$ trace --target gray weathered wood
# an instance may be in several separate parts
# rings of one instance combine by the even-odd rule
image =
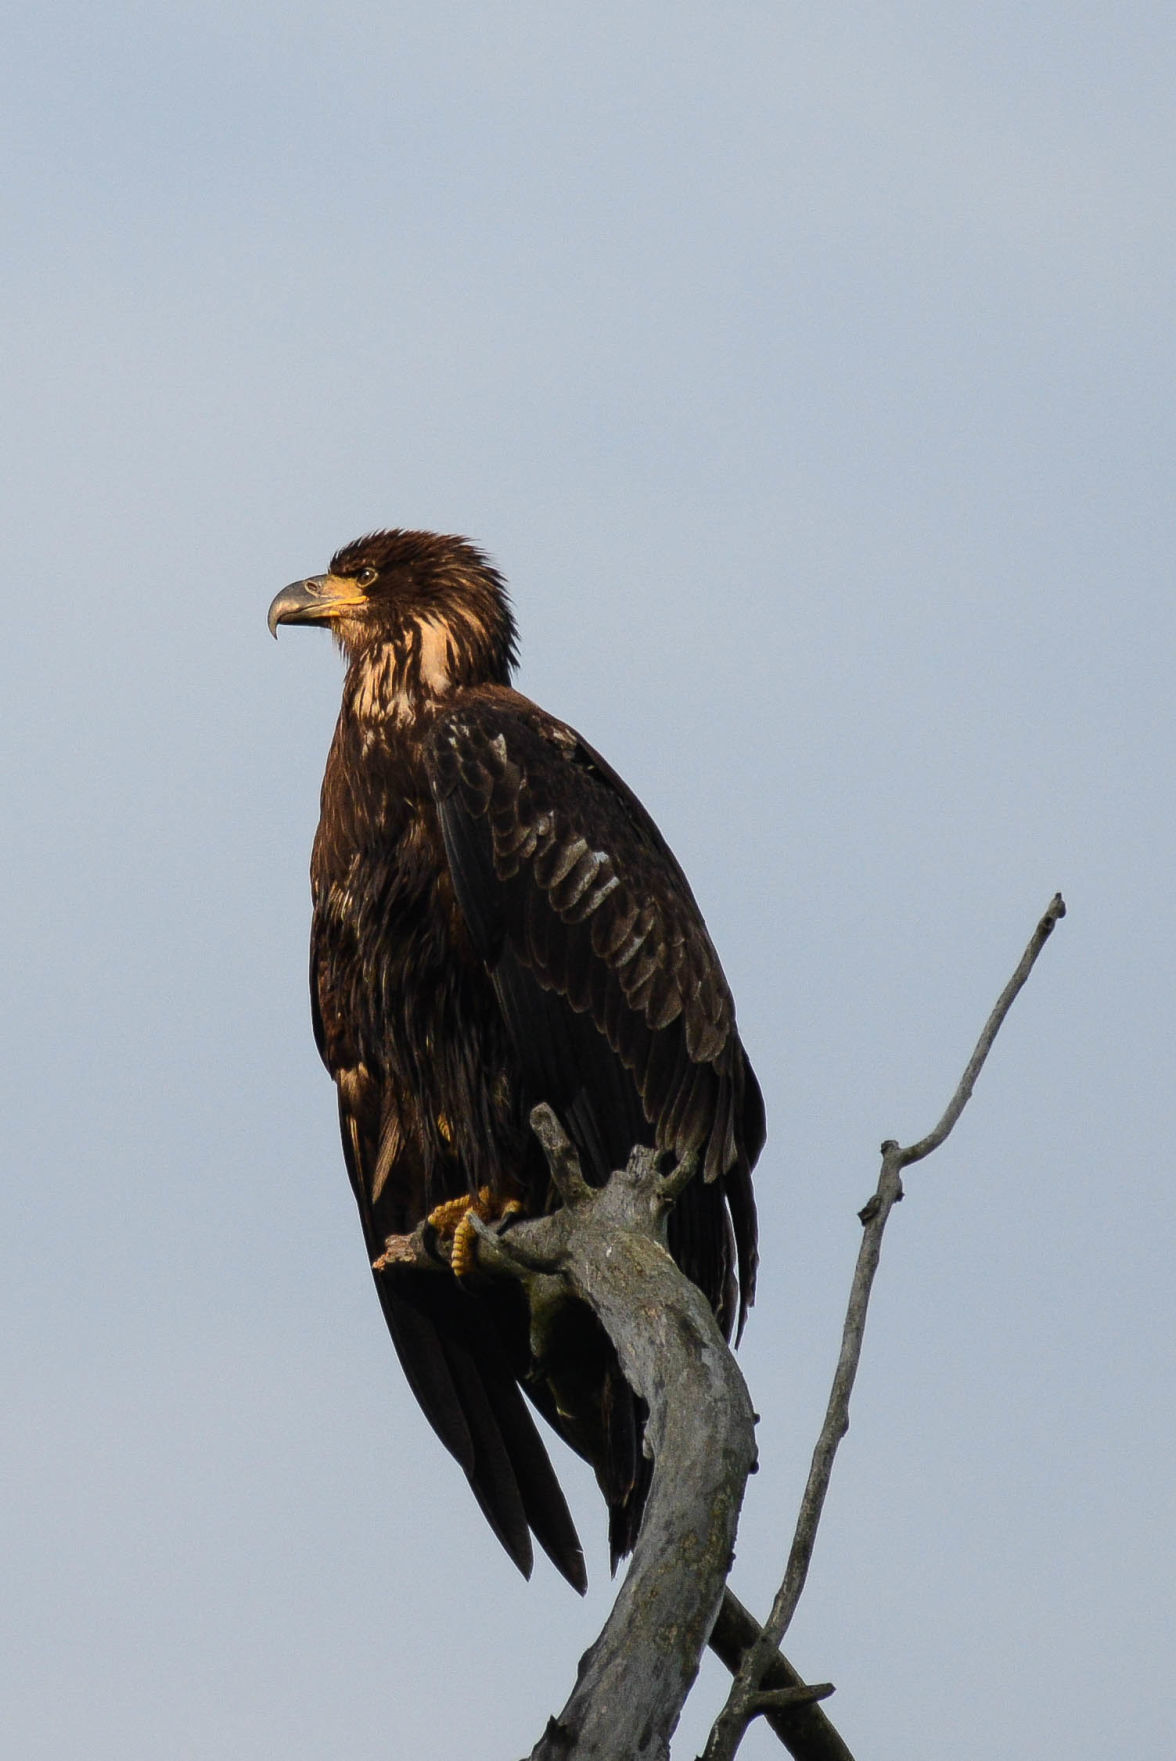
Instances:
[[[596,1310],[652,1412],[647,1436],[656,1453],[652,1488],[639,1543],[609,1624],[585,1659],[572,1697],[533,1753],[542,1761],[594,1755],[662,1754],[696,1672],[701,1644],[706,1641],[733,1674],[762,1632],[757,1621],[722,1583],[729,1568],[735,1520],[754,1449],[748,1427],[753,1418],[740,1373],[695,1286],[683,1277],[663,1249],[665,1212],[693,1170],[688,1163],[659,1177],[656,1158],[640,1150],[603,1192],[587,1186],[570,1143],[548,1109],[537,1109],[535,1124],[565,1206],[553,1216],[512,1223],[504,1234],[478,1225],[478,1269],[522,1279],[536,1308],[577,1295]],[[764,1718],[796,1761],[853,1761],[849,1751],[819,1705],[764,1708]],[[410,1235],[389,1238],[379,1264],[400,1264],[448,1277],[448,1246],[424,1223]],[[767,1689],[807,1689],[803,1679],[778,1652],[762,1680]],[[710,1558],[707,1572],[698,1572],[698,1535]],[[721,1592],[717,1618],[707,1634],[716,1581]],[[722,1432],[733,1421],[736,1447],[723,1444]],[[637,1746],[642,1738],[663,1748]]]
[[[819,1704],[760,1707],[762,1717],[795,1761],[854,1761],[850,1750]],[[720,1611],[708,1645],[735,1677],[748,1650],[761,1639],[761,1626],[727,1586]],[[806,1688],[803,1678],[780,1652],[769,1659],[760,1683],[763,1690],[799,1691]]]
[[[623,1584],[603,1632],[582,1659],[574,1690],[533,1751],[533,1761],[663,1761],[723,1596],[746,1478],[755,1463],[754,1416],[742,1377],[701,1292],[679,1271],[664,1245],[665,1216],[692,1169],[684,1166],[662,1177],[656,1153],[639,1148],[603,1189],[589,1188],[581,1176],[571,1147],[551,1109],[542,1106],[531,1118],[563,1196],[563,1208],[500,1233],[479,1226],[479,1263],[527,1277],[558,1277],[597,1314],[615,1346],[624,1376],[649,1409],[645,1440],[655,1464],[640,1535]]]

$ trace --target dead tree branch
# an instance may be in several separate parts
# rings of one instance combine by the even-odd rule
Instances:
[[[649,1408],[645,1436],[655,1467],[634,1556],[606,1625],[583,1659],[572,1695],[532,1752],[531,1761],[667,1761],[669,1742],[723,1597],[746,1478],[755,1463],[754,1414],[741,1376],[702,1294],[678,1269],[665,1246],[665,1216],[693,1169],[683,1164],[663,1176],[658,1153],[640,1147],[602,1189],[585,1182],[574,1150],[551,1109],[542,1105],[531,1116],[563,1203],[550,1215],[492,1228],[476,1221],[478,1269],[516,1277],[529,1288],[533,1308],[571,1296],[590,1305],[614,1343],[624,1377]],[[436,1241],[427,1227],[388,1241],[382,1263],[441,1268]]]
[[[787,1705],[758,1703],[756,1709],[795,1761],[854,1761],[851,1752],[821,1706],[802,1699]],[[733,1676],[737,1675],[745,1655],[759,1640],[763,1629],[728,1587],[708,1644]],[[772,1653],[761,1680],[761,1689],[825,1698],[826,1694],[808,1684],[779,1650]],[[820,1684],[831,1693],[831,1684]]]
[[[961,1114],[1011,1004],[1026,981],[1041,950],[1067,907],[1057,893],[1037,926],[1018,965],[992,1011],[948,1106],[936,1126],[914,1145],[904,1148],[891,1139],[881,1145],[883,1161],[876,1191],[859,1214],[864,1230],[850,1295],[840,1354],[825,1419],[814,1453],[782,1585],[759,1639],[747,1650],[727,1702],[713,1728],[702,1761],[732,1761],[749,1723],[763,1708],[763,1687],[766,1673],[789,1626],[805,1582],[837,1447],[849,1428],[849,1402],[861,1354],[868,1303],[879,1258],[883,1231],[893,1205],[903,1198],[901,1170],[928,1155],[943,1143]]]
[[[604,1630],[583,1659],[572,1695],[532,1753],[532,1761],[612,1761],[621,1756],[662,1761],[715,1617],[730,1566],[743,1487],[755,1460],[754,1417],[746,1389],[703,1295],[679,1272],[664,1245],[664,1218],[686,1174],[659,1175],[657,1153],[638,1148],[604,1188],[591,1189],[584,1182],[570,1144],[550,1108],[540,1107],[531,1118],[565,1202],[559,1211],[501,1234],[482,1228],[479,1258],[503,1258],[517,1276],[562,1274],[575,1295],[592,1306],[616,1347],[624,1377],[649,1408],[646,1437],[656,1468],[634,1557]]]
[[[565,1208],[548,1217],[513,1223],[503,1232],[478,1225],[478,1268],[522,1279],[537,1303],[577,1295],[595,1309],[618,1349],[624,1372],[651,1408],[647,1436],[655,1454],[653,1483],[636,1552],[609,1623],[584,1661],[574,1694],[535,1750],[533,1759],[662,1755],[695,1675],[702,1646],[707,1641],[733,1675],[762,1629],[723,1582],[730,1565],[735,1520],[754,1450],[751,1409],[741,1376],[701,1295],[663,1250],[665,1212],[692,1172],[687,1162],[661,1177],[655,1156],[639,1149],[606,1189],[592,1190],[583,1179],[574,1150],[549,1109],[540,1108],[533,1119]],[[789,1696],[762,1704],[763,1715],[796,1761],[853,1761],[849,1752],[816,1700],[831,1692],[828,1683],[810,1686],[778,1651],[763,1677],[762,1688]],[[377,1266],[398,1264],[449,1276],[448,1244],[425,1222],[410,1235],[389,1238]],[[706,1629],[721,1594],[713,1629]]]

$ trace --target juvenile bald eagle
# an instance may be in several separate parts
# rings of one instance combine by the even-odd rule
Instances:
[[[648,814],[615,772],[574,730],[510,688],[517,634],[502,578],[465,539],[392,529],[341,548],[325,574],[291,584],[272,601],[268,623],[328,625],[348,661],[340,715],[327,762],[312,861],[311,996],[315,1041],[337,1088],[344,1155],[373,1263],[390,1235],[408,1233],[445,1201],[490,1189],[493,1205],[538,1214],[555,1202],[547,1168],[527,1123],[532,1106],[548,1101],[574,1142],[589,1180],[601,1184],[639,1142],[702,1161],[669,1220],[670,1248],[730,1336],[753,1297],[757,1224],[749,1174],[765,1137],[761,1093],[736,1031],[733,999],[686,878]],[[491,1526],[524,1574],[532,1567],[532,1533],[574,1586],[586,1583],[580,1542],[521,1389],[553,1427],[592,1464],[608,1504],[613,1562],[633,1545],[649,1480],[640,1445],[644,1411],[624,1382],[604,1332],[578,1304],[555,1325],[535,1360],[523,1293],[511,1283],[390,1267],[375,1272],[383,1312],[412,1390],[439,1436],[461,1465]]]

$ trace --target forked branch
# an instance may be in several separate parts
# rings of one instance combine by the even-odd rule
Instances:
[[[609,1624],[588,1656],[572,1697],[534,1753],[540,1757],[663,1753],[707,1641],[733,1675],[761,1628],[723,1583],[729,1565],[737,1511],[753,1452],[751,1408],[739,1372],[699,1292],[662,1249],[664,1213],[691,1173],[688,1159],[663,1177],[656,1157],[639,1150],[604,1190],[591,1190],[581,1176],[575,1152],[552,1113],[538,1108],[534,1120],[564,1206],[550,1217],[512,1223],[502,1234],[476,1222],[478,1269],[519,1278],[540,1301],[579,1294],[598,1314],[652,1411],[646,1434],[656,1451],[653,1483],[637,1550]],[[828,1684],[811,1687],[777,1652],[762,1685],[787,1697],[764,1707],[764,1716],[797,1761],[853,1761],[819,1704]],[[449,1277],[449,1245],[426,1222],[409,1235],[389,1238],[377,1266],[397,1265]],[[667,1335],[684,1361],[662,1358]],[[706,1536],[707,1570],[701,1572],[698,1535]],[[721,1604],[709,1635],[707,1629],[720,1590]],[[663,1748],[639,1746],[643,1735]],[[586,1729],[589,1709],[599,1729]]]
[[[601,1189],[584,1181],[575,1151],[552,1110],[539,1106],[531,1117],[563,1204],[551,1214],[494,1228],[475,1220],[478,1271],[514,1277],[530,1288],[534,1307],[552,1300],[581,1300],[592,1308],[615,1347],[624,1377],[649,1408],[644,1435],[655,1465],[637,1545],[608,1622],[583,1659],[573,1692],[532,1753],[532,1761],[663,1761],[724,1594],[745,1482],[755,1462],[754,1417],[745,1384],[703,1294],[678,1268],[665,1247],[665,1215],[693,1172],[692,1158],[663,1175],[657,1152],[639,1147]],[[388,1241],[380,1263],[448,1273],[446,1247],[427,1226]]]

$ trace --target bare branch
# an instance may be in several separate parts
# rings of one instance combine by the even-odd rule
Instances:
[[[850,1750],[819,1704],[802,1704],[777,1710],[757,1704],[765,1720],[795,1761],[854,1761]],[[708,1644],[733,1676],[737,1675],[746,1652],[759,1641],[762,1628],[728,1587]],[[761,1690],[808,1690],[802,1676],[778,1650],[771,1657],[761,1679]]]
[[[663,1205],[667,1210],[681,1193],[697,1171],[700,1160],[699,1151],[689,1151],[671,1171],[661,1178],[658,1187],[658,1194]]]
[[[448,1258],[441,1255],[438,1243],[438,1251],[430,1251],[431,1226],[426,1222],[421,1223],[411,1234],[389,1236],[385,1241],[385,1251],[372,1264],[372,1270],[379,1272],[395,1265],[409,1267],[416,1270],[442,1270],[448,1268]]]
[[[933,1130],[911,1147],[901,1152],[899,1166],[904,1167],[922,1159],[941,1145],[953,1128],[971,1095],[976,1081],[998,1032],[1014,1000],[1026,981],[1040,952],[1059,921],[1067,912],[1061,893],[1056,893],[1036,928],[1017,967],[993,1008],[956,1090],[944,1114]]]
[[[876,1191],[860,1214],[864,1229],[850,1295],[838,1364],[822,1429],[815,1448],[784,1577],[769,1618],[758,1641],[748,1649],[727,1702],[714,1725],[702,1761],[732,1761],[748,1724],[757,1713],[765,1672],[789,1626],[805,1582],[837,1447],[849,1428],[849,1404],[861,1353],[868,1302],[879,1259],[883,1231],[892,1208],[903,1196],[901,1169],[931,1153],[946,1139],[963,1110],[1011,1003],[1025,982],[1041,950],[1066,908],[1060,894],[1055,895],[1036,929],[1016,970],[997,1001],[945,1113],[932,1131],[908,1149],[889,1139],[882,1147],[882,1166]]]
[[[546,1151],[559,1159],[573,1204],[542,1219],[517,1225],[496,1243],[535,1270],[561,1273],[576,1296],[590,1304],[613,1341],[626,1380],[649,1407],[645,1439],[655,1461],[652,1483],[632,1562],[604,1630],[583,1659],[572,1696],[533,1751],[532,1761],[614,1761],[621,1756],[663,1761],[723,1594],[746,1477],[755,1461],[754,1417],[744,1383],[703,1295],[679,1270],[663,1244],[664,1199],[657,1152],[637,1148],[625,1168],[600,1189],[588,1188],[577,1168],[569,1179],[571,1150],[552,1115],[538,1108],[532,1119]],[[547,1237],[544,1265],[535,1248],[541,1236]]]
[[[590,1197],[592,1189],[583,1176],[578,1157],[572,1144],[553,1110],[546,1104],[533,1109],[530,1122],[544,1152],[554,1182],[565,1204],[584,1202]]]
[[[853,1761],[850,1752],[819,1705],[809,1702],[828,1685],[813,1689],[777,1650],[762,1676],[762,1688],[800,1696],[785,1703],[762,1703],[765,1720],[796,1761]],[[545,1218],[498,1228],[473,1219],[478,1241],[476,1260],[479,1271],[517,1277],[530,1286],[538,1279],[568,1289],[561,1263],[566,1222]],[[747,1651],[760,1639],[761,1626],[727,1587],[707,1642],[734,1677]],[[389,1237],[377,1266],[398,1265],[449,1276],[450,1243],[424,1223],[409,1235]],[[661,1177],[639,1156],[613,1178],[619,1184],[638,1185],[638,1202],[655,1234],[668,1194],[685,1183],[682,1166]],[[537,1110],[536,1130],[549,1156],[575,1155],[555,1115]],[[676,1484],[672,1460],[664,1452],[654,1480]],[[569,1178],[566,1190],[577,1191],[578,1168],[565,1161],[562,1170]],[[561,1725],[552,1719],[545,1741],[558,1745]],[[702,1406],[694,1419],[709,1419],[708,1409]],[[591,1199],[593,1189],[584,1184],[584,1194]],[[697,1594],[691,1569],[691,1594]],[[594,1302],[590,1287],[584,1300]]]
[[[813,1704],[832,1695],[835,1690],[832,1683],[821,1683],[779,1689],[760,1691],[753,1698],[751,1709],[753,1713],[782,1712]]]
[[[532,1761],[615,1761],[618,1756],[667,1761],[670,1740],[722,1599],[746,1479],[755,1459],[754,1414],[741,1376],[702,1292],[681,1273],[665,1247],[665,1214],[689,1171],[662,1176],[658,1152],[640,1147],[602,1189],[584,1181],[574,1149],[550,1108],[542,1107],[531,1118],[565,1203],[549,1215],[492,1228],[474,1218],[478,1270],[554,1285],[590,1306],[613,1341],[624,1377],[649,1408],[645,1436],[655,1467],[636,1549],[609,1619],[584,1659],[570,1699],[533,1751]],[[387,1241],[383,1262],[436,1270],[448,1247],[426,1228]]]

